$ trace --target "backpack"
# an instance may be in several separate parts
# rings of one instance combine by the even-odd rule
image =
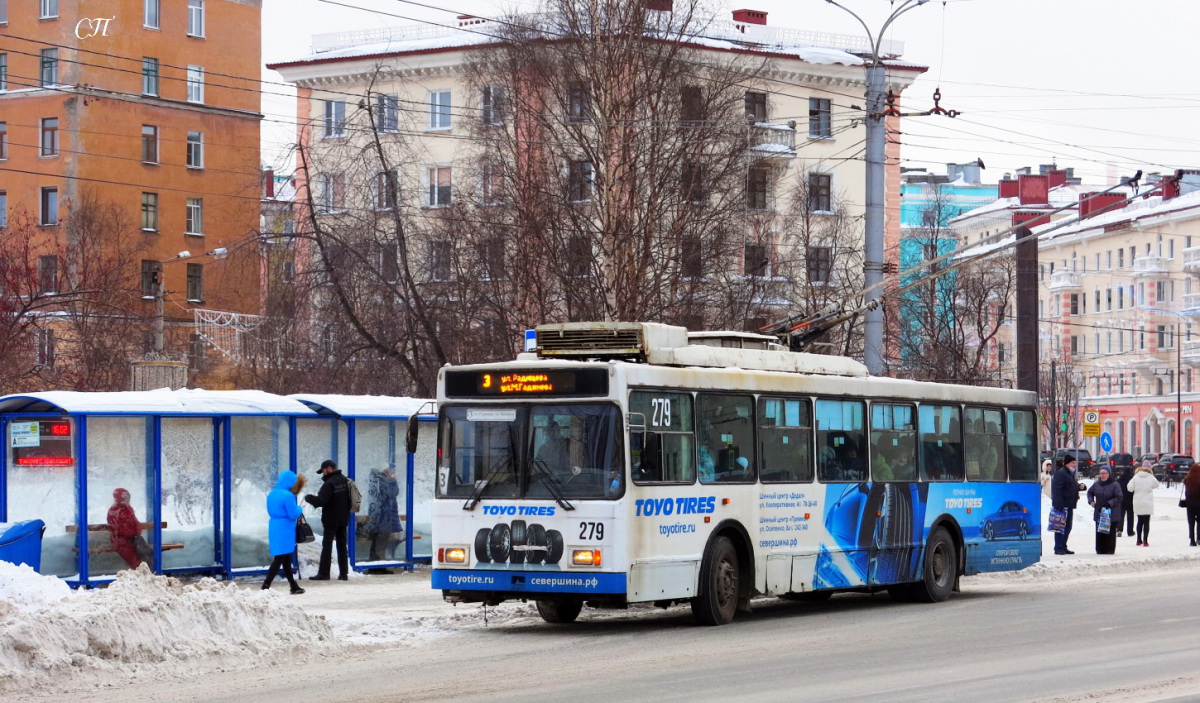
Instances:
[[[355,482],[347,477],[347,482],[350,501],[350,512],[355,513],[360,511],[362,503],[362,496],[360,491]]]

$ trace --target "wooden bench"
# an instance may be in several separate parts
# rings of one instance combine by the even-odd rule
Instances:
[[[89,545],[88,554],[105,553],[115,553],[115,549],[110,545]],[[100,524],[90,524],[86,527],[88,532],[109,532],[109,527],[107,523]],[[177,549],[181,549],[186,546],[181,543],[167,543],[161,545],[161,551],[167,551]],[[66,533],[78,533],[79,529],[78,525],[71,524],[64,527]],[[153,529],[154,523],[143,522],[138,524],[141,530],[148,530]],[[168,523],[164,521],[159,524],[161,529],[167,528]],[[79,552],[78,547],[74,547],[73,551]]]

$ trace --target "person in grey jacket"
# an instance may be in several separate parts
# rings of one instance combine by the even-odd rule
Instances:
[[[1087,491],[1088,500],[1094,511],[1094,519],[1097,525],[1096,538],[1096,554],[1111,554],[1115,553],[1116,535],[1122,523],[1122,492],[1120,483],[1115,480],[1106,466],[1099,470],[1097,479]],[[1106,508],[1111,510],[1109,531],[1105,533],[1100,531],[1099,526],[1102,511]]]

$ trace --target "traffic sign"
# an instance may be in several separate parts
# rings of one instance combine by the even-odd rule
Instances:
[[[1113,442],[1111,433],[1105,432],[1100,435],[1099,443],[1101,449],[1105,452],[1111,452],[1113,447]]]
[[[1082,415],[1083,423],[1083,437],[1099,437],[1101,433],[1100,430],[1100,414],[1098,410],[1085,410]]]

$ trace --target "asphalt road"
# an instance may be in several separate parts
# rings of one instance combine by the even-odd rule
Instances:
[[[550,626],[533,617],[517,617],[410,646],[384,650],[358,649],[343,658],[329,656],[198,677],[181,682],[147,682],[71,694],[72,701],[141,700],[225,701],[231,699],[306,701],[417,701],[421,700],[536,701],[903,701],[1115,701],[1200,700],[1200,603],[1196,597],[1200,566],[1183,565],[1165,569],[1034,583],[963,579],[963,592],[937,605],[896,604],[885,595],[841,595],[821,605],[757,600],[754,612],[718,629],[694,626],[688,608],[629,612],[586,611],[573,626]]]

